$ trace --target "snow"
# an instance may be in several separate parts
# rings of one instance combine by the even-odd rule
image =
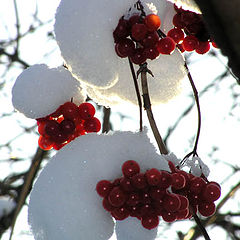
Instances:
[[[86,88],[89,96],[99,104],[112,107],[117,104],[129,102],[136,105],[137,103],[131,76],[128,60],[119,58],[115,53],[114,44],[112,33],[116,26],[120,17],[124,15],[128,18],[127,14],[129,9],[134,1],[102,0],[104,1],[90,0],[86,5],[84,1],[74,0],[62,0],[56,14],[55,31],[56,39],[60,48],[63,57],[69,69],[72,73]],[[172,98],[180,92],[181,85],[181,81],[186,74],[184,67],[184,61],[180,53],[176,52],[170,56],[162,55],[156,60],[149,61],[149,69],[154,73],[155,77],[149,76],[151,99],[154,105],[165,102]],[[172,18],[175,13],[172,4],[164,0],[156,0],[150,1],[144,0],[142,4],[146,7],[146,12],[153,10],[158,13],[162,21],[162,30],[166,32],[172,28]]]
[[[118,240],[152,240],[156,238],[157,232],[157,228],[150,230],[143,228],[140,221],[136,218],[127,218],[126,220],[122,221],[118,221],[117,220],[115,229],[117,237]]]
[[[173,2],[174,4],[175,2],[178,7],[182,7],[183,9],[193,11],[197,13],[201,13],[201,12],[194,0],[167,0]]]
[[[71,73],[63,67],[54,68],[50,69],[46,65],[42,64],[38,64],[24,70],[18,77],[13,87],[12,92],[12,99],[13,105],[18,111],[22,113],[27,117],[35,119],[45,116],[53,112],[62,104],[72,99],[77,105],[85,100],[85,95],[83,91],[80,86],[80,83],[76,79],[72,77]]]
[[[11,199],[7,197],[0,197],[0,219],[4,216],[9,214],[14,208],[16,206],[15,202]]]
[[[127,160],[133,159],[139,163],[142,171],[155,167],[159,169],[169,170],[167,162],[164,158],[156,153],[156,149],[150,142],[145,132],[140,133],[124,132],[116,132],[105,135],[89,134],[76,139],[64,147],[51,159],[38,178],[31,193],[29,207],[29,222],[36,240],[64,240],[68,239],[75,240],[87,239],[106,240],[110,238],[114,229],[114,223],[109,213],[104,210],[101,204],[101,198],[96,194],[95,187],[97,182],[104,179],[113,180],[121,176],[121,165]],[[117,226],[119,239],[123,238],[131,228],[123,223]],[[136,225],[133,221],[130,221],[131,226]],[[129,240],[133,239],[130,235],[134,233],[129,233]]]

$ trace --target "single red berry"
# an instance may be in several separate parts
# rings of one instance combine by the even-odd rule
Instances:
[[[172,222],[176,220],[177,218],[177,213],[175,212],[171,212],[163,211],[162,213],[162,217],[164,221],[168,222]]]
[[[144,39],[146,35],[148,30],[145,24],[143,24],[139,23],[141,24],[136,23],[138,24],[134,24],[131,29],[131,35],[134,40],[139,41],[143,40]]]
[[[187,25],[182,21],[181,14],[182,13],[178,13],[174,15],[173,20],[173,25],[178,28],[182,29]]]
[[[110,192],[108,196],[108,199],[110,204],[115,207],[119,207],[123,206],[123,205],[125,202],[127,198],[125,193],[119,188],[121,187],[114,187]]]
[[[194,193],[199,194],[206,185],[207,184],[203,178],[199,177],[195,177],[191,179],[190,182],[189,190]]]
[[[163,190],[157,187],[151,187],[151,188],[149,193],[152,199],[156,200],[160,200],[164,198],[166,194],[166,190]]]
[[[199,54],[203,54],[207,53],[210,49],[210,43],[208,41],[204,41],[203,43],[203,41],[199,41],[199,42],[198,46],[197,46],[195,51]]]
[[[140,15],[135,14],[131,16],[128,20],[128,24],[131,28],[134,24],[138,23],[141,23],[141,19]]]
[[[131,183],[130,179],[129,179],[125,177],[123,177],[120,181],[120,186],[123,191],[127,192],[131,192],[135,189],[134,188]]]
[[[154,60],[155,59],[159,56],[159,53],[156,47],[148,47],[150,48],[145,48],[143,52],[143,55],[148,59]]]
[[[125,38],[130,35],[130,30],[128,25],[128,21],[122,18],[119,21],[117,26],[113,33],[114,41],[117,42],[123,38]]]
[[[102,204],[105,210],[109,211],[110,212],[114,210],[116,208],[112,206],[109,202],[108,198],[106,197],[105,197],[102,202]]]
[[[48,120],[40,120],[42,121],[37,121],[38,129],[38,131],[40,135],[45,136],[46,135],[45,128],[47,121]]]
[[[40,148],[44,150],[48,150],[52,149],[53,145],[53,141],[46,137],[40,136],[38,140],[38,144]]]
[[[48,137],[53,137],[58,136],[58,135],[60,132],[60,126],[58,122],[54,120],[48,120],[47,122],[46,120],[45,128],[44,130],[46,135],[50,136]]]
[[[146,175],[146,178],[149,185],[153,186],[157,186],[159,184],[161,175],[159,171],[160,170],[158,170],[154,168],[153,168],[149,170],[147,170],[147,171],[145,175]]]
[[[126,207],[122,206],[123,207],[115,208],[115,209],[111,211],[111,215],[117,220],[122,220],[126,219],[129,215],[130,212],[129,211]]]
[[[96,132],[100,131],[101,127],[101,124],[99,120],[95,117],[85,120],[84,124],[84,128],[86,132]]]
[[[151,47],[156,46],[154,45],[158,42],[159,38],[159,37],[156,31],[152,32],[151,32],[147,34],[145,38],[141,41],[141,44],[145,47]]]
[[[157,31],[157,30],[160,26],[161,25],[161,21],[158,15],[152,14],[150,14],[146,16],[144,20],[144,22],[147,27],[149,31]]]
[[[178,196],[180,200],[180,209],[179,207],[178,211],[182,211],[183,210],[188,209],[189,205],[189,201],[187,197],[180,195],[178,195]]]
[[[69,135],[73,133],[74,133],[75,129],[75,125],[73,121],[68,119],[63,120],[60,124],[60,128],[63,133],[67,135]]]
[[[183,175],[180,173],[174,173],[171,175],[172,179],[172,186],[173,188],[179,190],[177,189],[181,189],[184,188],[186,184],[186,180],[184,176],[185,175]]]
[[[118,56],[122,58],[128,57],[132,55],[133,54],[135,49],[135,45],[133,41],[130,39],[126,38],[121,40],[115,45],[115,50]]]
[[[125,162],[124,163],[122,166],[122,172],[124,176],[128,178],[128,177],[132,177],[140,172],[140,167],[138,163],[135,161],[133,160],[129,160]]]
[[[144,216],[141,221],[143,227],[150,230],[157,227],[159,223],[159,217],[156,215],[151,215],[149,216]]]
[[[95,108],[94,107],[91,103],[86,102],[84,103],[83,103],[78,106],[79,112],[80,119],[81,118],[85,120],[93,117],[94,117],[95,112]]]
[[[158,188],[164,189],[168,188],[171,184],[172,180],[171,176],[168,172],[164,171],[160,171],[160,181],[158,186],[160,187]]]
[[[212,202],[205,202],[207,203],[202,203],[198,205],[198,209],[199,213],[203,216],[208,217],[214,214],[216,209],[215,204]]]
[[[164,54],[171,54],[175,49],[176,44],[173,39],[169,37],[165,37],[165,38],[160,39],[157,44],[157,48],[159,52],[159,53]]]
[[[179,28],[174,28],[170,30],[167,34],[167,36],[172,38],[175,42],[175,43],[179,43],[183,41],[184,37],[184,32]]]
[[[127,205],[130,206],[137,206],[135,205],[139,204],[140,200],[140,195],[138,193],[134,192],[130,193],[128,196],[128,200],[126,202]]]
[[[113,186],[111,182],[107,180],[102,180],[98,182],[96,186],[96,190],[98,194],[102,197],[104,197],[108,196],[108,195],[111,190]]]
[[[138,189],[145,189],[143,188],[147,187],[147,183],[146,179],[145,174],[141,173],[139,173],[135,175],[131,178],[131,181],[132,185]]]
[[[79,111],[77,105],[72,102],[68,102],[64,103],[61,107],[62,113],[64,117],[64,119],[68,119],[72,120],[75,117],[79,115]]]
[[[203,199],[204,199],[209,202],[211,202],[215,201],[220,197],[221,193],[221,188],[214,182],[209,182],[205,187],[203,190],[202,195]]]
[[[178,220],[182,220],[187,218],[189,214],[189,210],[187,207],[186,209],[177,211],[177,218]]]
[[[192,51],[196,49],[199,43],[198,39],[194,36],[193,35],[189,35],[185,37],[182,43],[183,48],[187,51]]]
[[[135,50],[131,57],[130,58],[131,61],[135,64],[139,65],[144,63],[144,61],[145,63],[147,59],[146,57],[143,53],[143,49],[142,49],[138,48],[140,49],[135,49]]]
[[[180,199],[177,194],[169,194],[165,196],[163,200],[163,205],[166,211],[169,212],[175,212],[180,209],[181,203]]]

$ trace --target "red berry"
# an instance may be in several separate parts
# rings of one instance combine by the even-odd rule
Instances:
[[[125,162],[124,163],[122,166],[122,172],[125,177],[132,177],[140,172],[140,167],[138,163],[136,161],[132,160],[129,160]]]
[[[178,13],[174,15],[173,20],[173,25],[178,28],[182,29],[187,25],[182,21],[181,14],[182,13]]]
[[[143,52],[143,55],[148,59],[149,59],[153,60],[159,56],[159,53],[156,47],[152,47],[148,48],[145,48]]]
[[[156,200],[160,200],[164,198],[166,194],[166,190],[163,190],[157,187],[153,187],[151,188],[149,193],[152,199]]]
[[[172,181],[171,176],[168,172],[164,171],[160,171],[160,181],[158,186],[162,189],[164,189],[168,188],[171,184]]]
[[[123,205],[125,202],[127,198],[124,192],[118,187],[114,187],[110,192],[108,196],[109,203],[113,206],[115,207],[119,207],[123,206]]]
[[[136,205],[138,206],[129,206],[128,209],[130,213],[130,216],[135,217],[140,217],[141,216],[140,211],[140,205]]]
[[[203,54],[207,53],[210,49],[210,43],[207,41],[204,42],[200,41],[199,42],[199,43],[197,47],[196,48],[196,52],[199,54]]]
[[[40,136],[38,140],[38,144],[40,148],[44,150],[48,150],[52,149],[53,145],[53,141],[46,137]]]
[[[98,194],[102,197],[106,197],[109,193],[111,190],[113,186],[111,182],[107,180],[102,180],[98,182],[96,186],[96,190]]]
[[[150,230],[157,227],[159,223],[159,217],[156,215],[149,215],[151,216],[146,216],[142,217],[142,218],[141,222],[143,227]]]
[[[177,219],[179,220],[186,219],[188,217],[189,213],[189,209],[187,207],[186,209],[178,211],[177,214]]]
[[[196,13],[189,11],[183,11],[181,14],[181,20],[185,25],[186,26],[191,25],[189,24],[195,23],[199,21],[199,18]]]
[[[216,43],[212,41],[212,46],[216,48],[219,48],[217,44]]]
[[[154,168],[151,169],[146,172],[146,178],[149,185],[154,186],[158,185],[160,181],[161,174],[160,174],[159,170],[158,170]]]
[[[144,64],[142,63],[146,62],[147,58],[146,57],[143,53],[143,49],[142,49],[138,48],[140,49],[135,49],[135,51],[134,52],[130,58],[133,63],[138,65],[140,64]]]
[[[48,120],[45,125],[45,131],[46,135],[51,136],[49,137],[54,137],[59,135],[60,131],[60,126],[58,122],[54,120]]]
[[[162,217],[164,221],[168,222],[172,222],[176,220],[177,218],[177,213],[175,212],[171,212],[163,211],[162,213]]]
[[[191,51],[195,50],[199,43],[198,39],[195,36],[191,35],[187,35],[189,36],[185,37],[182,44],[184,49],[187,51]]]
[[[123,206],[119,208],[115,208],[115,209],[111,211],[111,215],[117,220],[122,220],[126,219],[129,215],[130,212],[129,211],[126,207]]]
[[[165,196],[163,200],[163,205],[166,211],[169,212],[177,212],[175,211],[179,210],[180,206],[181,206],[181,202],[178,196],[179,195],[173,194],[169,194]]]
[[[202,203],[198,205],[198,209],[199,213],[203,216],[208,217],[214,214],[216,209],[215,204],[212,202],[205,202],[207,203]]]
[[[135,44],[134,43],[131,39],[126,38],[121,40],[115,45],[115,50],[118,56],[122,58],[124,58],[130,56],[134,53],[135,48]]]
[[[128,195],[128,200],[126,202],[127,205],[130,206],[136,206],[140,201],[140,195],[137,193],[133,192]]]
[[[171,175],[172,179],[172,187],[175,189],[180,189],[184,188],[186,184],[186,180],[184,176],[185,175],[183,175],[180,173],[174,173]]]
[[[146,191],[147,192],[142,192],[141,195],[141,203],[144,204],[150,204],[152,199],[151,198],[150,193]]]
[[[63,133],[64,132],[60,132],[56,135],[51,137],[51,138],[55,143],[60,144],[64,143],[65,142],[69,139],[67,134]]]
[[[79,112],[80,119],[81,118],[85,120],[93,117],[95,113],[95,109],[93,105],[90,103],[86,103],[88,102],[84,103],[83,103],[78,106]]]
[[[138,23],[141,23],[141,19],[140,15],[134,14],[134,15],[130,17],[128,21],[128,24],[131,28],[134,24]]]
[[[101,127],[101,124],[99,120],[95,117],[85,120],[84,124],[84,128],[86,132],[96,132],[100,131]]]
[[[56,150],[60,150],[61,148],[67,144],[67,142],[63,142],[65,143],[55,143],[53,144],[53,148]]]
[[[130,179],[129,179],[125,177],[120,180],[120,185],[121,189],[125,191],[126,192],[131,192],[135,189],[134,188],[131,183]]]
[[[109,211],[110,212],[114,210],[116,208],[112,206],[109,202],[107,197],[105,197],[102,202],[102,204],[105,210]]]
[[[221,188],[214,182],[209,182],[205,187],[203,190],[202,195],[202,196],[206,201],[211,202],[215,201],[220,197],[221,193]]]
[[[167,34],[167,36],[172,38],[175,42],[175,43],[179,43],[179,42],[183,41],[184,37],[184,32],[179,28],[174,28],[170,30]]]
[[[145,24],[147,27],[149,31],[155,31],[159,28],[161,24],[161,20],[160,20],[159,16],[158,16],[154,14],[150,14],[146,16],[144,20]]]
[[[156,31],[148,33],[146,37],[141,41],[141,44],[145,47],[151,47],[156,46],[154,45],[158,42],[159,38],[159,37]]]
[[[46,122],[48,121],[44,120],[40,120],[42,121],[37,121],[38,129],[39,134],[45,136],[46,134],[45,130]]]
[[[190,180],[190,185],[189,190],[194,193],[199,194],[202,190],[205,187],[206,183],[204,179],[200,177],[195,177]]]
[[[139,173],[135,175],[131,178],[131,181],[132,185],[138,189],[143,189],[147,186],[147,182],[146,179],[145,174],[141,173]]]
[[[122,18],[119,21],[117,26],[113,33],[113,35],[115,42],[117,42],[123,38],[127,38],[125,37],[129,36],[130,32],[128,25],[128,21]]]
[[[188,209],[189,205],[189,201],[187,197],[180,195],[178,195],[179,198],[181,203],[180,206],[179,211],[181,211],[187,209]]]
[[[160,39],[157,44],[157,48],[159,52],[159,53],[164,54],[171,54],[175,49],[176,44],[173,39],[169,37],[165,37],[165,38]]]
[[[77,105],[72,102],[68,102],[64,103],[61,107],[62,113],[64,117],[64,119],[68,119],[72,120],[75,117],[79,115],[79,111]]]
[[[131,34],[134,40],[139,41],[144,39],[146,35],[148,30],[147,29],[146,25],[144,24],[139,23],[141,24],[136,23],[138,24],[134,24],[131,29]]]
[[[60,128],[63,133],[68,135],[72,134],[75,130],[75,125],[73,121],[71,120],[65,119],[67,120],[63,120],[60,124]]]

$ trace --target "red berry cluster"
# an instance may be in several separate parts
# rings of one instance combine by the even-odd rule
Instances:
[[[201,14],[199,14],[186,10],[179,8],[175,5],[174,6],[176,13],[173,18],[173,23],[175,27],[175,28],[171,29],[167,34],[167,36],[171,37],[177,44],[179,44],[182,51],[186,50],[187,51],[195,51],[200,54],[203,54],[208,52],[210,48],[210,44],[211,40],[209,33],[204,22]],[[215,48],[217,46],[216,45],[213,41],[212,44]]]
[[[118,56],[122,58],[129,57],[134,64],[142,64],[148,59],[152,60],[156,58],[161,54],[171,54],[175,48],[175,43],[172,39],[168,37],[160,39],[157,31],[161,25],[161,21],[159,17],[154,14],[150,14],[146,16],[137,15],[135,14],[127,20],[122,17],[119,21],[117,26],[113,33],[115,44],[115,50]]]
[[[140,166],[136,161],[128,160],[122,166],[123,177],[117,179],[113,181],[105,180],[99,181],[96,186],[96,191],[103,199],[102,203],[105,210],[109,211],[116,220],[123,220],[130,216],[133,217],[137,217],[141,222],[143,227],[147,229],[152,229],[158,226],[160,217],[167,222],[172,222],[176,220],[191,218],[193,212],[199,211],[200,214],[204,216],[211,216],[215,211],[215,205],[213,202],[219,198],[221,193],[220,186],[214,182],[206,182],[203,178],[194,176],[178,169],[170,162],[169,163],[172,172],[160,171],[154,168],[148,170],[144,173],[140,173]]]
[[[62,105],[53,113],[43,118],[37,119],[38,131],[40,135],[38,142],[40,148],[44,150],[49,150],[53,148],[57,150],[61,149],[64,145],[75,139],[77,137],[86,133],[93,132],[97,132],[101,129],[101,124],[99,120],[94,116],[95,112],[95,109],[93,105],[89,103],[83,103],[78,106],[72,102],[67,102]]]

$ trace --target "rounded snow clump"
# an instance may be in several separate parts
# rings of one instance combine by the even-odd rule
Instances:
[[[126,102],[130,102],[137,105],[137,100],[129,64],[127,58],[122,58],[118,57],[115,51],[113,33],[121,17],[127,19],[137,11],[139,12],[133,4],[135,1],[126,0],[122,1],[114,0],[110,1],[106,0],[99,1],[95,0],[90,0],[87,5],[84,1],[74,0],[62,0],[56,14],[55,31],[57,41],[66,64],[74,76],[86,87],[89,97],[100,104],[110,106]],[[152,102],[155,105],[169,100],[179,93],[181,86],[181,80],[186,76],[186,72],[184,68],[184,60],[179,52],[176,49],[173,55],[160,55],[155,61],[148,60],[148,67],[154,75],[153,79],[149,74],[149,90]],[[148,14],[152,12],[156,14],[160,17],[162,23],[160,28],[166,34],[173,27],[172,20],[175,13],[173,4],[165,0],[143,0],[144,11]]]
[[[53,68],[51,69],[47,66],[43,64],[39,64],[28,68],[21,73],[18,77],[13,87],[12,92],[12,99],[13,105],[18,111],[22,113],[27,117],[35,119],[39,118],[44,117],[55,111],[60,105],[66,102],[71,100],[73,97],[73,102],[77,104],[84,101],[85,97],[79,83],[76,79],[72,77],[71,73],[63,67]]]
[[[178,7],[182,7],[183,9],[192,11],[197,13],[201,13],[201,12],[198,6],[195,2],[194,0],[167,0],[172,2],[175,3]]]
[[[164,158],[156,153],[156,149],[151,143],[145,132],[140,133],[124,132],[117,132],[105,135],[89,134],[75,140],[67,145],[53,157],[42,171],[35,184],[30,196],[29,211],[29,222],[36,240],[44,240],[53,239],[64,240],[68,239],[75,240],[91,239],[100,240],[106,240],[110,238],[114,230],[114,223],[110,213],[105,210],[102,205],[102,200],[96,191],[96,185],[100,180],[105,179],[111,181],[121,176],[121,166],[125,161],[133,159],[138,162],[143,171],[154,167],[160,169],[169,171],[168,163]],[[121,223],[117,221],[116,230],[118,239],[129,239],[150,240],[155,239],[156,234],[156,230],[147,230],[143,228],[138,232],[141,223],[137,223],[134,219],[130,219],[125,223]]]

